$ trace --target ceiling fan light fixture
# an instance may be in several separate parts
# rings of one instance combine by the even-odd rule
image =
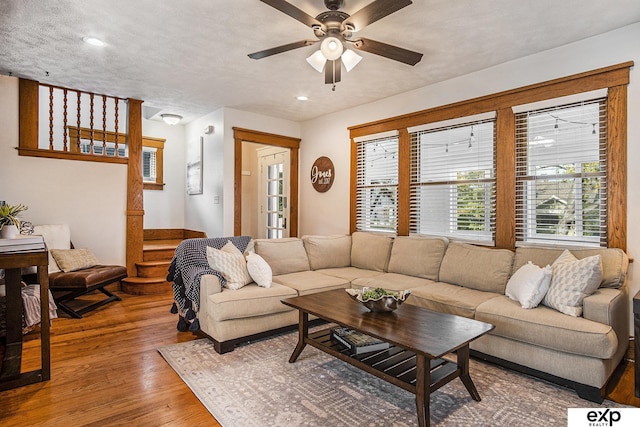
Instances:
[[[342,62],[345,66],[347,72],[351,71],[362,59],[362,57],[354,52],[355,51],[346,48],[342,56]]]
[[[306,59],[307,62],[317,71],[321,73],[323,72],[325,64],[327,60],[321,51],[322,50],[317,50],[317,51]]]
[[[344,49],[342,43],[338,38],[334,37],[327,37],[322,41],[321,45],[320,50],[324,56],[328,60],[334,60],[339,59],[342,54]]]
[[[164,122],[170,125],[174,125],[178,124],[183,117],[179,115],[175,114],[161,114],[161,117]]]

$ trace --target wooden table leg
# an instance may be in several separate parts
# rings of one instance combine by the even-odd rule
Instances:
[[[430,363],[426,359],[424,355],[416,354],[416,405],[418,421],[418,425],[421,427],[430,425],[430,385],[431,381],[430,376]]]
[[[469,369],[469,346],[468,344],[457,350],[457,364],[460,370],[460,378],[463,383],[473,399],[477,401],[481,401],[481,398],[470,376]]]
[[[294,363],[303,350],[306,345],[306,340],[308,337],[308,313],[301,310],[299,310],[299,339],[297,344],[291,356],[290,355],[289,363]]]
[[[49,306],[49,285],[47,269],[48,269],[47,265],[38,266],[37,272],[38,274],[38,281],[40,285],[41,317],[40,331],[41,345],[41,362],[42,380],[50,380],[50,329]]]

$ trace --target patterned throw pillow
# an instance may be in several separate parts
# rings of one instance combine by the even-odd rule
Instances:
[[[247,268],[250,275],[254,282],[259,286],[267,288],[271,287],[272,281],[272,271],[268,263],[259,255],[254,252],[252,252],[247,255]]]
[[[602,265],[600,255],[591,256],[579,260],[566,249],[552,265],[553,272],[550,287],[543,301],[544,305],[555,309],[565,314],[577,317],[582,316],[583,304],[583,299],[596,291],[600,285],[602,278]]]
[[[552,268],[548,265],[544,268],[537,266],[530,261],[521,267],[512,275],[507,284],[505,294],[511,299],[520,303],[522,308],[527,309],[534,308],[539,305],[542,300],[545,296],[549,288],[552,272]]]
[[[212,247],[207,247],[207,260],[211,268],[217,271],[223,275],[226,281],[224,287],[233,290],[237,290],[241,288],[252,281],[247,269],[247,264],[243,255],[230,240],[221,249],[217,249]]]

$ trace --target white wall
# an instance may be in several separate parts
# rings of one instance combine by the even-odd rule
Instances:
[[[640,187],[634,185],[640,181],[640,170],[637,160],[640,156],[640,102],[640,72],[637,67],[640,62],[640,24],[635,24],[624,28],[558,48],[543,52],[376,102],[336,113],[303,123],[302,130],[303,147],[301,151],[300,220],[302,234],[349,233],[349,182],[350,158],[349,135],[347,127],[477,97],[633,60],[636,66],[631,69],[631,81],[628,87],[628,205],[627,252],[637,261],[631,264],[629,274],[630,296],[640,291],[640,277],[634,277],[634,270],[640,259],[640,223],[636,220],[640,207]],[[336,177],[333,187],[327,193],[318,193],[313,190],[307,177],[314,160],[321,155],[329,156],[334,162]]]
[[[79,248],[85,247],[91,249],[102,263],[125,264],[126,194],[126,165],[17,156],[18,140],[18,79],[0,75],[0,161],[0,200],[5,200],[10,204],[25,203],[29,208],[20,218],[38,224],[69,224],[74,245]]]
[[[185,214],[185,178],[186,174],[185,169],[185,125],[169,125],[161,121],[143,119],[142,126],[143,135],[147,137],[153,137],[165,139],[163,154],[163,180],[165,184],[163,190],[144,190],[144,229],[170,228],[184,228]]]
[[[209,125],[214,125],[215,129],[213,134],[204,136],[203,163],[203,194],[187,196],[185,206],[185,228],[206,232],[209,237],[222,236],[232,236],[234,232],[234,142],[233,127],[237,127],[247,129],[293,137],[300,137],[300,124],[296,122],[228,108],[223,108],[191,122],[186,126],[187,159],[189,151],[197,142],[199,137],[203,135],[204,128]]]

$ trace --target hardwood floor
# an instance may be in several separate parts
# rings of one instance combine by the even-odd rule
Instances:
[[[60,318],[53,321],[51,332],[51,381],[0,392],[0,426],[118,425],[153,426],[163,425],[180,426],[220,426],[155,349],[160,346],[196,339],[192,333],[179,333],[176,329],[177,316],[169,313],[172,296],[134,296],[118,292],[123,302],[111,303],[95,311],[87,313],[83,319]],[[37,368],[39,364],[39,341],[31,334],[27,339],[24,350],[23,371]]]
[[[53,321],[51,343],[51,381],[0,392],[0,426],[116,425],[155,426],[163,425],[180,426],[220,426],[155,349],[160,346],[196,339],[191,332],[181,333],[176,331],[177,316],[169,313],[172,297],[159,295],[137,296],[117,292],[123,299],[86,314],[83,319],[60,318]],[[617,402],[640,407],[640,399],[634,397],[634,382],[632,364],[621,364],[611,382],[609,398]],[[33,333],[25,337],[23,371],[37,368],[39,361],[39,342]],[[589,407],[589,402],[585,401],[585,407]]]

